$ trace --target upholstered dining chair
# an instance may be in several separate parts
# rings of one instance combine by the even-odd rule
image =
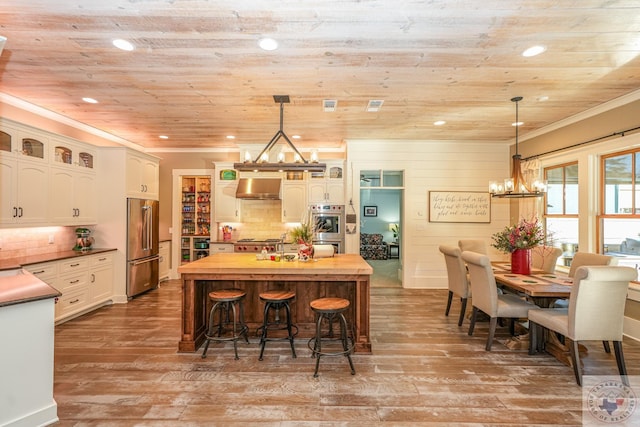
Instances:
[[[615,257],[606,255],[584,252],[576,252],[571,263],[570,269],[568,273],[569,277],[574,277],[576,272],[579,267],[586,266],[611,265],[617,265],[618,261]],[[569,301],[565,299],[561,299],[555,301],[551,306],[555,308],[568,308],[569,304]],[[609,341],[603,341],[603,345],[606,353],[610,353]]]
[[[464,251],[461,258],[466,262],[470,277],[473,310],[468,334],[473,335],[477,313],[481,311],[490,317],[489,328],[489,334],[485,349],[490,352],[491,349],[498,318],[510,318],[510,332],[513,337],[515,319],[522,318],[527,318],[528,314],[539,308],[535,305],[512,294],[498,294],[495,278],[489,257],[481,254],[468,251]]]
[[[487,256],[487,249],[485,241],[480,239],[462,239],[458,241],[458,245],[461,251],[461,252],[468,251],[479,253]]]
[[[555,271],[557,260],[562,253],[562,249],[551,246],[540,245],[533,248],[531,252],[531,267],[534,269],[541,270],[547,273],[554,273]]]
[[[619,373],[622,377],[627,376],[622,347],[624,311],[629,282],[637,278],[637,272],[634,268],[622,266],[583,266],[576,270],[569,300],[569,307],[532,310],[528,315],[530,323],[530,341],[529,354],[535,354],[539,344],[545,345],[543,339],[538,340],[539,329],[543,328],[561,334],[570,340],[569,347],[574,372],[577,384],[582,385],[582,374],[580,364],[578,347],[579,341],[613,341]]]
[[[618,259],[612,256],[593,253],[583,252],[576,252],[571,263],[570,269],[568,273],[569,277],[574,277],[576,271],[579,267],[586,266],[609,265],[617,265]]]
[[[471,294],[466,268],[461,257],[461,252],[458,247],[451,245],[442,245],[438,248],[444,256],[447,270],[448,280],[448,298],[445,312],[445,316],[449,315],[453,297],[455,295],[459,297],[461,302],[461,307],[458,322],[458,326],[462,326],[468,298]]]

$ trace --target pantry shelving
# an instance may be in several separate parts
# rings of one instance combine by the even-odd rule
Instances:
[[[184,263],[190,262],[208,255],[211,226],[211,176],[181,176],[181,243],[180,247],[181,253],[181,262]]]

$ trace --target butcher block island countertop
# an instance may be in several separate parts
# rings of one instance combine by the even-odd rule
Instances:
[[[235,288],[245,290],[247,294],[245,301],[245,319],[250,331],[250,338],[255,337],[255,329],[262,324],[264,304],[259,301],[259,293],[268,290],[285,289],[295,291],[296,299],[291,306],[292,318],[300,330],[295,339],[303,339],[305,343],[315,332],[314,314],[308,304],[313,300],[324,297],[338,297],[347,299],[351,302],[347,315],[354,331],[355,352],[370,353],[369,316],[370,279],[373,269],[359,254],[338,254],[333,257],[307,261],[284,261],[256,260],[256,253],[220,253],[177,267],[183,283],[182,334],[178,347],[180,352],[196,352],[204,341],[207,316],[212,305],[207,294],[216,289]]]

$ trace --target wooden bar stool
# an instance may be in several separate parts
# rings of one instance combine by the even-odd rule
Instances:
[[[298,327],[292,324],[290,303],[295,299],[295,293],[291,291],[281,290],[261,292],[258,298],[265,303],[263,325],[258,328],[257,332],[261,331],[259,360],[262,361],[265,347],[267,341],[288,340],[290,344],[293,358],[296,358],[294,343],[294,337],[298,332]],[[269,331],[275,332],[279,330],[287,330],[287,336],[268,336]],[[280,310],[284,309],[285,315],[284,324],[280,318]],[[269,321],[270,312],[273,312],[273,321]],[[295,327],[295,333],[292,331]]]
[[[319,365],[321,356],[335,356],[344,355],[348,360],[351,370],[351,374],[355,376],[355,369],[350,355],[354,348],[354,340],[350,333],[349,326],[343,313],[347,310],[350,304],[348,300],[341,298],[322,298],[311,301],[310,306],[317,316],[316,327],[316,335],[309,340],[308,345],[312,352],[312,357],[316,357],[316,361],[314,377],[318,376]],[[333,321],[337,319],[340,330],[339,336],[335,335],[333,329]],[[322,332],[322,324],[325,319],[328,324],[328,332],[323,337]],[[327,344],[327,346],[323,351],[323,344]]]
[[[234,346],[235,360],[239,360],[237,349],[237,342],[243,335],[248,345],[248,328],[244,322],[244,310],[243,301],[246,295],[245,291],[237,289],[224,289],[210,292],[209,297],[214,304],[209,314],[209,325],[205,334],[206,342],[202,357],[205,358],[209,345],[211,341],[220,342],[232,341]],[[216,324],[216,312],[219,316]],[[239,308],[236,312],[236,304]]]

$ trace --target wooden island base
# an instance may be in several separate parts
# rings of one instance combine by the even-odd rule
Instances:
[[[370,282],[371,266],[358,255],[342,254],[309,262],[257,261],[254,254],[223,254],[213,255],[179,267],[177,272],[181,273],[183,289],[182,320],[182,335],[178,347],[179,352],[196,352],[203,343],[208,313],[212,305],[207,294],[213,290],[229,288],[241,289],[247,292],[244,316],[252,337],[263,321],[264,305],[259,299],[259,294],[264,291],[285,289],[295,291],[297,297],[291,306],[292,321],[299,327],[297,338],[311,338],[315,333],[314,314],[309,305],[312,300],[324,297],[338,297],[347,299],[351,304],[346,315],[353,328],[356,353],[371,353],[369,330]]]

